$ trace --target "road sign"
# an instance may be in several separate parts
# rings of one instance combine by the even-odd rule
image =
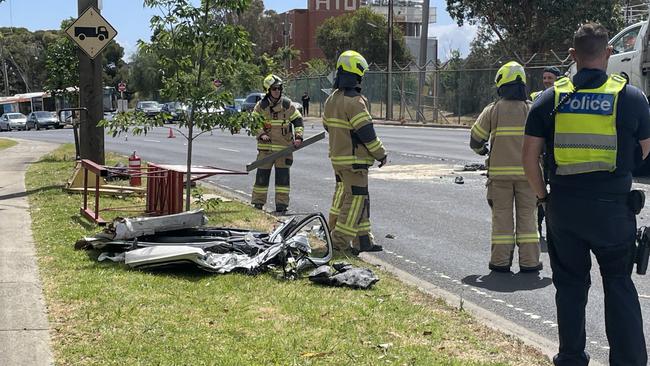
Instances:
[[[214,79],[213,81],[213,85],[217,88],[218,88],[222,85],[222,81],[219,79]]]
[[[118,90],[119,92],[123,92],[126,91],[126,84],[124,82],[120,82],[118,85]]]
[[[66,29],[66,34],[93,60],[117,34],[117,32],[95,8],[91,6],[86,9],[77,20]]]

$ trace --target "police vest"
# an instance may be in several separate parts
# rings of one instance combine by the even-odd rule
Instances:
[[[535,101],[536,98],[540,96],[543,91],[543,90],[540,91],[532,92],[530,95],[531,100],[534,101]]]
[[[554,156],[557,167],[556,174],[561,175],[569,175],[600,171],[613,172],[616,168],[617,149],[616,108],[619,94],[626,84],[626,80],[618,74],[612,74],[603,85],[594,89],[581,89],[572,95],[559,106],[560,102],[573,92],[574,87],[569,78],[563,78],[555,82],[555,104],[557,112],[555,116],[554,151]]]

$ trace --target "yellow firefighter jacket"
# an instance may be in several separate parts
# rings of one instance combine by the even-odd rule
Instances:
[[[370,115],[367,108],[367,100],[356,89],[337,89],[326,100],[324,108],[323,124],[329,135],[329,156],[334,168],[368,169],[375,161],[384,159],[386,155],[383,145],[376,135]]]
[[[290,99],[283,97],[274,106],[267,95],[254,106],[253,114],[263,116],[264,120],[264,124],[262,130],[258,132],[257,137],[258,142],[257,147],[259,151],[278,151],[282,150],[291,144],[294,139],[302,139],[304,129],[302,117],[300,113],[292,104]],[[270,141],[261,141],[261,135],[266,135],[270,137]]]
[[[495,180],[526,180],[521,159],[526,118],[532,104],[530,101],[506,100],[502,99],[486,106],[471,129],[471,140],[470,144],[477,153],[481,149],[474,146],[483,146],[489,139],[490,145],[490,153],[486,163],[488,170],[488,178]]]

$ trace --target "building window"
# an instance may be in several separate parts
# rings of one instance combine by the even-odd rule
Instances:
[[[315,0],[316,2],[316,10],[321,10],[321,5],[324,5],[325,7],[324,11],[325,10],[330,10],[330,0]]]
[[[343,0],[345,1],[344,10],[348,11],[355,10],[358,8],[357,3],[358,0]]]

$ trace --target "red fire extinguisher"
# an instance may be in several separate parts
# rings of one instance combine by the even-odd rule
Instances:
[[[129,182],[130,186],[140,186],[141,184],[140,167],[141,169],[141,160],[139,156],[137,156],[135,150],[131,156],[129,156],[129,160],[128,169],[130,176]]]

